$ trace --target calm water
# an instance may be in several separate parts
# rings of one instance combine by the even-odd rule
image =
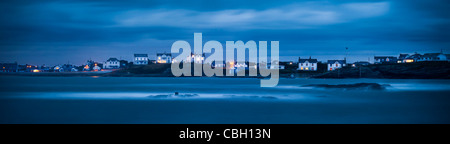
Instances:
[[[0,123],[450,123],[450,80],[399,80],[377,79],[281,79],[277,87],[261,89],[259,79],[243,78],[207,78],[203,77],[177,78],[125,77],[25,77],[3,76],[0,80]],[[392,85],[385,90],[356,90],[324,89],[301,86],[308,84],[349,84],[362,82]],[[173,95],[176,91],[180,95]]]

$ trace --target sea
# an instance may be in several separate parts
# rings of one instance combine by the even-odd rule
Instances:
[[[450,123],[450,80],[432,79],[336,79],[280,78],[277,87],[260,87],[261,79],[255,78],[194,77],[57,77],[35,76],[0,76],[0,123],[5,124],[170,124],[446,124]],[[383,85],[384,89],[354,88],[350,89],[340,88],[326,88],[311,86],[317,84],[333,85],[352,84],[357,83],[371,83]]]

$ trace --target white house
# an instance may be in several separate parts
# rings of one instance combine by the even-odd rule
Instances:
[[[116,69],[120,68],[120,61],[116,58],[109,58],[105,63],[104,61],[103,68],[106,69]]]
[[[102,69],[98,66],[96,64],[93,68],[94,71],[100,71]]]
[[[134,54],[134,65],[147,65],[148,63],[148,54]]]
[[[397,57],[391,56],[375,56],[374,58],[375,62],[374,62],[375,64],[390,63],[396,63],[398,62]]]
[[[281,63],[276,61],[275,63],[279,65],[277,66],[271,64],[273,63],[267,63],[267,69],[285,69],[285,65],[281,64]]]
[[[317,63],[318,63],[317,59],[310,59],[312,58],[306,59],[300,59],[299,57],[298,69],[296,70],[307,71],[317,71]]]
[[[205,55],[204,53],[202,54],[196,54],[190,53],[192,54],[188,57],[187,58],[187,62],[202,63],[203,63],[204,59],[205,59]]]
[[[426,53],[417,61],[447,61],[447,56],[445,54],[441,53]]]
[[[327,63],[328,67],[327,65],[328,69],[327,67],[328,71],[330,71],[335,70],[344,67],[342,66],[346,66],[346,60],[328,60],[328,65]]]
[[[159,63],[172,63],[172,57],[171,53],[158,53],[156,54],[157,58],[156,62]]]

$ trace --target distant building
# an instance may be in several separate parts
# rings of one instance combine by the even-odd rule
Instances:
[[[134,54],[134,65],[147,65],[148,63],[148,54]]]
[[[318,63],[317,59],[311,59],[311,57],[308,59],[303,59],[299,58],[298,65],[298,69],[296,70],[307,71],[317,71],[317,63]]]
[[[187,62],[202,63],[203,63],[205,56],[204,52],[203,54],[197,54],[191,53],[190,57],[187,57]]]
[[[158,53],[156,54],[157,58],[156,62],[159,63],[172,63],[172,57],[171,53]]]
[[[278,66],[277,68],[274,64],[273,66],[272,63],[267,63],[267,68],[270,69],[285,69],[285,65],[282,63],[276,61],[275,63],[279,65]]]
[[[83,66],[83,71],[100,71],[103,64],[92,61],[93,60],[88,60],[86,64],[86,65]]]
[[[329,72],[330,71],[342,68],[342,67],[346,66],[346,60],[328,60],[327,64],[327,68]]]
[[[106,69],[116,69],[120,68],[120,61],[116,58],[109,58],[105,63],[104,61],[103,68]]]
[[[422,55],[417,53],[416,53],[412,55],[410,55],[406,58],[402,60],[404,61],[401,62],[406,63],[418,62],[422,57]]]
[[[53,66],[53,71],[56,72],[63,72],[64,70],[60,67],[62,66],[55,66],[54,68]]]
[[[390,63],[397,63],[397,58],[392,56],[375,56],[374,58],[375,62],[374,62],[375,64]]]
[[[119,68],[127,68],[128,67],[130,63],[128,61],[124,60],[120,60],[119,62],[120,64]]]
[[[23,66],[26,68],[20,68],[18,69],[22,69],[23,72],[33,72],[38,69],[38,66],[26,64],[26,65]]]
[[[370,63],[366,61],[359,61],[354,63],[353,62],[352,67],[365,66],[370,65]]]
[[[225,68],[226,67],[226,63],[224,62],[219,62],[213,61],[211,65],[212,67],[217,68]]]
[[[397,63],[405,63],[407,58],[409,57],[409,54],[400,54],[397,60]]]
[[[53,67],[53,72],[75,72],[79,70],[74,66],[70,64],[63,64],[65,65],[60,65]]]
[[[0,69],[1,67],[0,71],[3,72],[18,72],[18,64],[16,63],[0,63]]]
[[[237,68],[248,68],[248,66],[247,62],[235,62],[235,63],[234,67]]]
[[[149,64],[156,64],[158,62],[155,60],[149,60]]]
[[[101,67],[96,64],[93,68],[92,70],[95,71],[100,71],[101,69]]]
[[[447,61],[447,56],[445,54],[441,53],[426,53],[417,61]]]

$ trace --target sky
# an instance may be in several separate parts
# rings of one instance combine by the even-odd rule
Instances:
[[[193,34],[199,32],[203,34],[203,42],[210,40],[216,40],[225,45],[225,41],[280,41],[280,61],[295,61],[299,58],[316,58],[324,62],[330,59],[343,59],[346,55],[349,62],[373,60],[373,56],[397,56],[401,53],[424,53],[439,52],[450,53],[450,0],[350,0],[346,1],[338,0],[305,1],[297,0],[278,0],[274,1],[256,0],[166,0],[160,1],[138,0],[65,0],[61,1],[51,0],[2,0],[0,4],[0,62],[16,62],[20,64],[47,65],[51,66],[68,63],[78,65],[84,64],[89,59],[100,62],[106,61],[110,56],[131,61],[134,53],[148,53],[150,59],[155,59],[157,52],[170,52],[171,45],[178,40],[186,40],[193,46]],[[348,47],[347,53],[344,47]]]

